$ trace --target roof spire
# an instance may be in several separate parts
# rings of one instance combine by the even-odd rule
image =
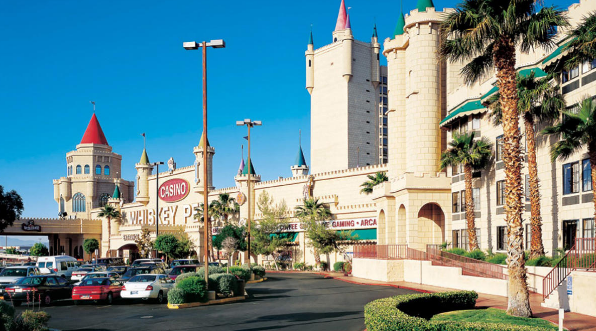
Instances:
[[[419,12],[425,12],[426,10],[426,8],[433,7],[434,7],[433,1],[431,0],[418,0],[417,4],[417,8]]]
[[[200,140],[199,145],[200,148],[204,148],[204,141],[205,135],[203,131],[203,135],[202,133]],[[210,145],[209,140],[208,142],[208,138],[206,139],[207,141],[207,147],[211,146]]]
[[[295,166],[302,167],[300,166],[305,166],[307,165],[305,159],[303,151],[301,147],[301,130],[299,130],[299,150],[295,160]]]
[[[405,23],[404,15],[402,10],[399,15],[397,24],[395,28],[393,36],[403,35],[404,31]]]
[[[243,154],[243,145],[241,145],[242,153],[241,158],[241,162],[239,166],[239,168],[237,174],[238,176],[242,175],[243,170],[245,166],[245,164]]]
[[[113,194],[112,198],[115,199],[120,199],[122,196],[118,185],[116,185]]]
[[[80,143],[81,144],[97,144],[108,145],[107,140],[97,119],[97,118],[94,112],[93,114]]]
[[[95,101],[90,101],[90,102],[93,106],[93,112],[94,114],[96,110],[95,107]]]
[[[346,10],[344,0],[341,1],[341,2],[338,16],[335,29],[334,31],[337,31],[344,30],[346,26]]]
[[[376,21],[374,25],[372,37],[374,38],[378,38],[376,23]]]
[[[312,25],[311,23],[310,35],[308,44],[311,45],[313,45],[313,36],[312,29]]]
[[[345,29],[351,29],[351,25],[349,12],[346,17],[346,20]]]

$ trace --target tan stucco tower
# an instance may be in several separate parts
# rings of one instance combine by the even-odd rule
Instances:
[[[418,0],[418,8],[413,10],[406,16],[400,14],[393,38],[385,39],[383,54],[387,57],[388,67],[389,170],[388,175],[390,181],[374,188],[373,197],[377,205],[378,217],[378,244],[407,244],[411,247],[424,250],[426,244],[440,244],[445,240],[450,222],[449,210],[451,203],[450,182],[445,173],[439,171],[440,154],[445,145],[445,135],[439,129],[439,123],[445,112],[445,61],[439,59],[438,55],[440,36],[439,24],[443,13],[436,12],[431,0]]]
[[[150,164],[148,156],[145,148],[144,148],[139,162],[134,166],[137,170],[137,184],[136,201],[141,203],[146,206],[150,199],[149,196],[149,176],[152,174],[153,166]]]
[[[212,181],[212,165],[213,157],[215,153],[215,149],[210,145],[208,139],[205,138],[203,133],[198,146],[194,147],[193,151],[196,157],[195,162],[195,192],[199,193],[203,193],[205,182],[208,186],[208,190],[213,190],[214,188]],[[207,147],[206,149],[207,153],[207,161],[208,169],[207,179],[203,179],[204,173],[203,154],[205,150],[205,140]]]

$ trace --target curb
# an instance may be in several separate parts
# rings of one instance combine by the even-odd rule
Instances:
[[[226,298],[222,299],[212,300],[204,303],[200,302],[189,303],[179,304],[172,304],[168,303],[167,306],[170,309],[180,309],[196,307],[203,306],[227,303],[241,301],[245,300],[247,298],[244,296],[240,296],[238,297]]]
[[[268,279],[265,276],[264,278],[257,280],[252,280],[247,282],[246,284],[249,284],[260,283]]]
[[[364,283],[348,280],[342,278],[338,278],[325,273],[318,273],[318,272],[314,274],[323,275],[325,279],[332,279],[358,285],[363,285],[382,286],[386,286],[401,289],[405,289],[414,291],[422,293],[436,293],[433,291],[431,291],[420,289],[404,286],[390,284],[380,283]]]

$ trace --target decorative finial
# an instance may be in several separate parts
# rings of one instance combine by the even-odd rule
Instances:
[[[146,134],[144,133],[140,134],[142,135],[144,142],[144,149],[146,149]]]
[[[93,106],[93,113],[97,112],[96,111],[95,105],[95,101],[90,101],[90,102]]]

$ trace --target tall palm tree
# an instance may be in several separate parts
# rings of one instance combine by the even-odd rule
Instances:
[[[238,203],[227,193],[223,193],[218,195],[218,200],[215,200],[214,203],[220,214],[223,219],[224,223],[228,224],[227,223],[230,216],[239,213],[240,207]]]
[[[209,205],[207,210],[208,214],[207,230],[209,237],[206,244],[207,248],[210,253],[212,261],[214,261],[213,257],[211,231],[211,223],[213,219],[218,219],[220,216],[220,210],[214,200]],[[204,203],[202,203],[195,209],[195,213],[194,218],[198,220],[199,224],[203,225],[204,221]]]
[[[568,24],[563,12],[552,7],[543,7],[537,11],[539,4],[534,0],[464,0],[453,13],[448,14],[442,24],[441,54],[448,60],[454,62],[464,61],[468,63],[461,69],[466,83],[473,83],[490,73],[496,68],[497,85],[500,92],[500,102],[503,115],[502,123],[504,134],[503,155],[506,179],[506,202],[505,207],[508,230],[508,266],[509,274],[508,293],[508,315],[527,317],[531,316],[523,247],[522,208],[521,198],[522,194],[519,123],[518,100],[516,81],[516,46],[524,53],[536,48],[550,48],[554,46],[553,37],[557,26],[567,26]]]
[[[305,199],[302,206],[297,206],[295,209],[295,215],[304,221],[313,222],[323,221],[331,217],[331,212],[326,204],[320,203],[318,199],[312,198],[308,198],[310,199]],[[314,250],[314,254],[316,265],[320,264],[320,257],[319,253],[315,247]]]
[[[111,258],[111,249],[110,245],[111,231],[111,219],[114,219],[118,221],[121,220],[121,213],[112,206],[108,204],[106,204],[100,211],[98,215],[100,217],[104,217],[107,219],[108,227],[108,239],[107,256]]]
[[[381,183],[388,181],[388,176],[387,178],[386,172],[378,172],[373,175],[367,175],[368,181],[366,181],[362,184],[359,186],[363,187],[360,192],[362,193],[369,194],[373,192],[373,187]]]
[[[549,134],[556,134],[561,136],[561,140],[554,144],[551,148],[551,157],[553,162],[557,159],[565,160],[586,146],[587,148],[590,161],[591,171],[592,188],[596,188],[596,101],[591,98],[586,98],[576,105],[572,111],[567,111],[563,113],[563,120],[551,127],[544,129],[542,133]],[[593,198],[595,210],[594,215],[596,220],[596,193]]]
[[[540,199],[539,182],[536,155],[536,138],[535,125],[538,123],[555,121],[559,116],[561,111],[565,110],[565,101],[557,85],[551,84],[552,74],[538,80],[533,72],[529,75],[524,77],[518,74],[517,78],[518,96],[518,110],[524,121],[528,161],[530,202],[531,206],[531,231],[532,237],[530,251],[530,259],[545,255],[542,237],[542,219],[540,209]],[[499,101],[498,103],[499,95],[498,93],[490,99],[493,121],[497,125],[501,125],[502,111]]]
[[[592,12],[582,20],[583,21],[567,33],[570,40],[563,49],[567,54],[557,67],[555,70],[570,69],[582,64],[585,62],[591,62],[594,58],[594,54],[596,54],[596,12]]]
[[[463,165],[464,171],[466,199],[465,204],[465,208],[469,246],[471,251],[479,248],[475,228],[475,215],[472,185],[472,174],[473,170],[480,170],[486,167],[492,154],[492,144],[485,138],[474,140],[475,136],[474,132],[461,134],[454,132],[453,138],[449,144],[450,148],[443,152],[441,156],[440,168],[442,170],[450,166],[456,166]]]

